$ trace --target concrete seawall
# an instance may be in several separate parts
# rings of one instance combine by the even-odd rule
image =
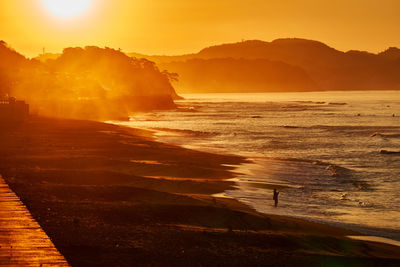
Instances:
[[[27,209],[16,195],[8,186],[0,175],[0,266],[70,266],[65,259],[54,246],[50,239],[31,215]]]

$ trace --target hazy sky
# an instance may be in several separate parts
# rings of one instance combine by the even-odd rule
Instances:
[[[209,45],[239,41],[243,39],[259,39],[267,41],[283,37],[297,37],[318,40],[340,50],[360,49],[375,52],[381,51],[390,46],[400,46],[400,0],[241,0],[200,0],[196,1],[184,0],[93,0],[90,8],[83,14],[68,19],[57,17],[46,9],[43,0],[0,0],[0,38],[25,55],[32,56],[41,52],[44,46],[48,52],[60,52],[64,47],[73,46],[98,45],[119,48],[127,52],[138,52],[150,54],[179,54],[197,51]]]

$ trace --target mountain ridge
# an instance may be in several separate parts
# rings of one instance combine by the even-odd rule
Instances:
[[[378,56],[382,56],[388,51],[396,53],[396,59],[400,57],[400,48],[394,47],[389,47],[382,51],[377,53],[374,53],[366,51],[353,49],[345,51],[338,50],[320,41],[313,40],[300,38],[279,38],[269,42],[256,39],[252,40],[246,40],[238,42],[232,43],[227,43],[209,46],[200,50],[196,53],[183,54],[179,55],[147,55],[143,53],[129,52],[125,54],[135,57],[153,58],[157,62],[169,62],[175,59],[180,59],[178,60],[196,58],[201,54],[211,49],[219,48],[227,46],[237,45],[244,44],[274,44],[274,45],[278,44],[287,43],[291,41],[294,43],[312,43],[338,52],[344,54],[354,52],[358,52],[362,54],[368,54]]]
[[[377,54],[358,50],[340,51],[319,41],[296,38],[281,38],[269,42],[258,40],[252,40],[211,46],[203,49],[197,53],[177,56],[148,56],[141,54],[127,54],[136,57],[144,57],[155,62],[167,70],[180,74],[181,83],[176,84],[178,92],[182,93],[220,92],[225,92],[229,89],[221,90],[211,83],[203,83],[204,89],[200,88],[193,80],[194,74],[188,75],[188,69],[194,69],[192,59],[210,60],[209,68],[214,63],[213,59],[238,60],[245,60],[264,59],[277,64],[281,63],[300,68],[314,81],[315,87],[310,87],[307,91],[324,90],[400,90],[400,49],[393,46]],[[239,91],[236,84],[225,77],[218,77],[214,76],[212,80],[219,80],[218,84],[230,84],[232,93]],[[286,86],[281,87],[281,91],[304,91],[303,85],[298,86],[294,83],[287,83]],[[279,86],[271,87],[273,83],[271,79],[265,83],[264,92],[276,91]],[[257,66],[247,64],[249,73],[258,72]],[[292,73],[282,73],[279,75],[286,75],[290,81]],[[203,68],[208,68],[207,64],[203,64]],[[250,92],[243,88],[241,92]],[[230,68],[228,63],[224,68]],[[204,80],[210,78],[204,76]],[[206,88],[214,86],[214,89]],[[250,75],[248,80],[252,81]],[[202,72],[197,74],[201,76]]]

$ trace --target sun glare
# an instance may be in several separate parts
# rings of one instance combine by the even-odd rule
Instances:
[[[59,18],[70,18],[75,17],[81,15],[86,11],[87,11],[92,3],[92,0],[42,0],[44,5],[49,12],[54,16],[58,17]]]

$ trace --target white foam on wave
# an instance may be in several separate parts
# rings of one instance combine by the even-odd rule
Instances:
[[[217,94],[185,96],[186,100],[179,101],[179,106],[185,110],[135,114],[135,120],[121,124],[141,128],[159,129],[168,128],[176,131],[160,132],[157,136],[161,141],[210,152],[237,154],[251,158],[259,157],[256,164],[241,165],[237,171],[243,174],[233,179],[237,183],[237,190],[223,193],[224,196],[235,197],[263,212],[294,216],[329,223],[341,223],[361,228],[378,229],[375,231],[363,232],[371,235],[380,234],[400,239],[400,201],[397,190],[400,186],[400,162],[391,154],[379,154],[381,150],[393,151],[399,148],[400,116],[392,117],[400,108],[399,92],[331,92],[252,94]],[[274,186],[282,188],[278,210],[273,207],[270,188]],[[378,132],[386,138],[370,136]],[[347,105],[328,105],[328,103],[347,103]]]

